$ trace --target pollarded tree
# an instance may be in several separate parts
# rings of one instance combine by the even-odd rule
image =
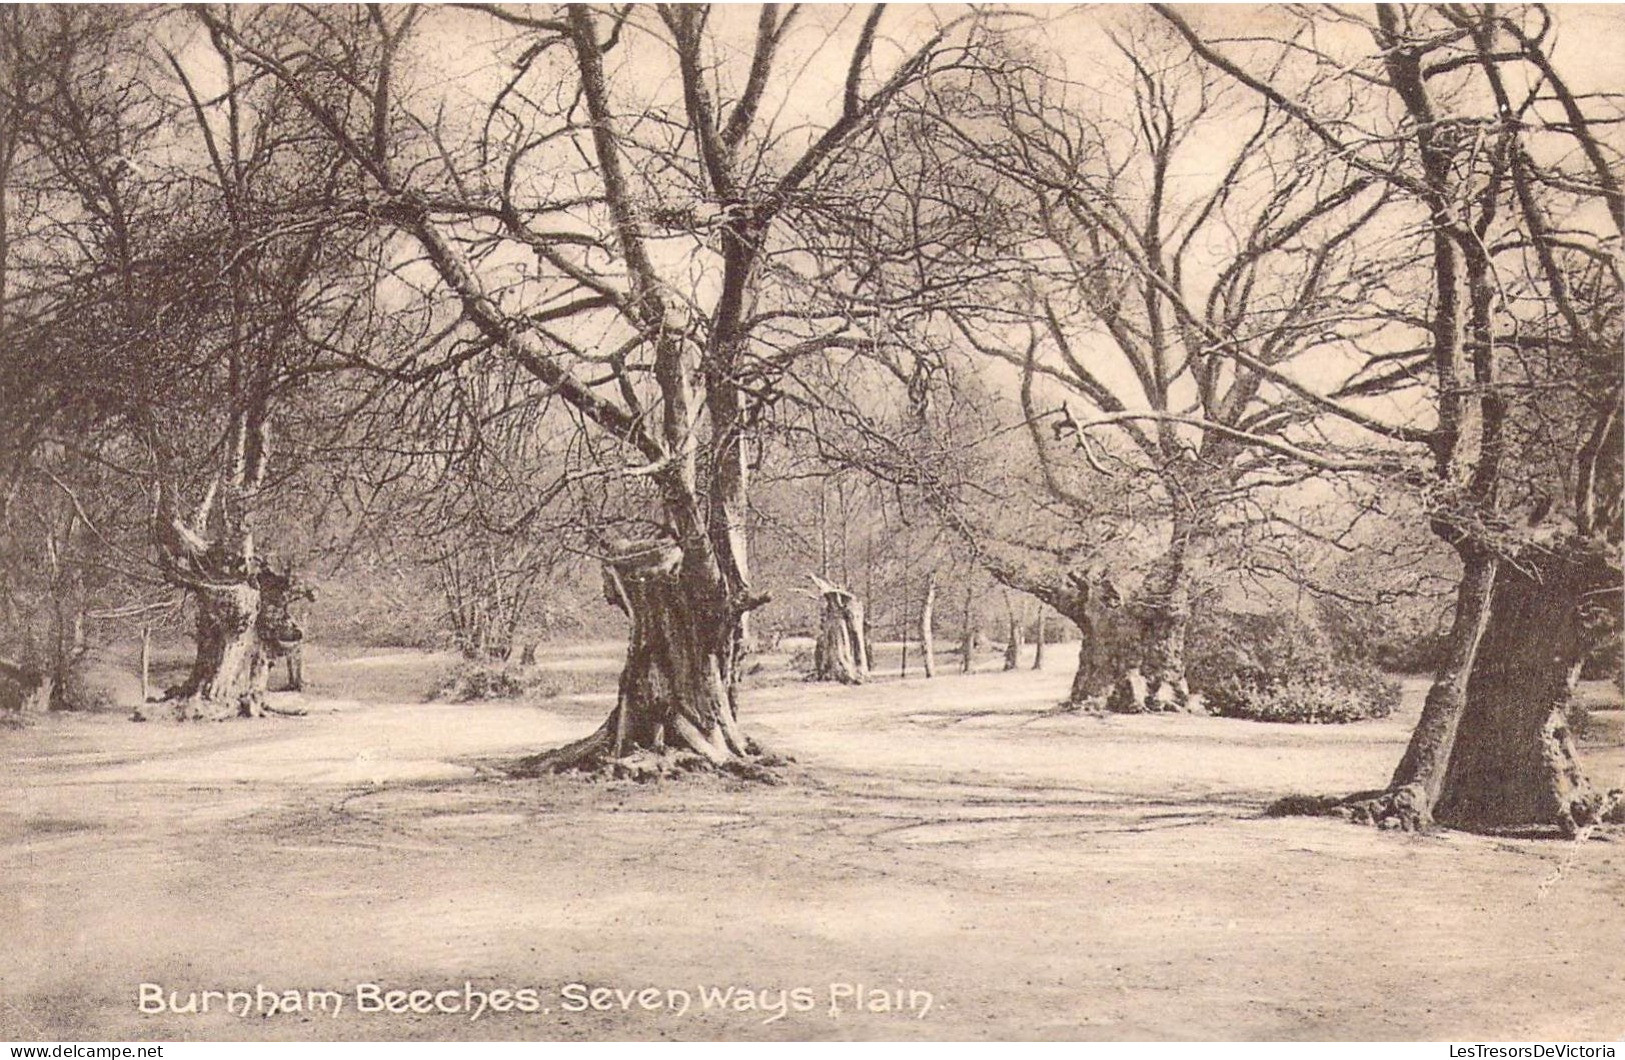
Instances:
[[[157,477],[156,545],[164,578],[187,592],[195,603],[197,652],[188,677],[167,693],[181,718],[258,714],[264,705],[270,661],[295,648],[302,634],[289,608],[309,593],[286,564],[278,571],[259,540],[270,510],[284,503],[316,427],[300,407],[314,404],[312,380],[349,367],[327,352],[371,338],[368,229],[332,212],[330,204],[351,178],[351,161],[324,137],[287,87],[242,68],[219,31],[198,42],[196,20],[176,17],[154,32],[155,41],[177,35],[163,51],[168,79],[152,81],[171,95],[173,140],[158,163],[185,193],[169,231],[144,251],[147,269],[166,264],[186,280],[183,288],[167,292],[199,321],[192,355],[200,363],[177,431],[158,401],[141,427]],[[242,19],[267,35],[286,35],[286,11],[222,14],[226,28]],[[142,297],[150,298],[156,283],[145,278]]]
[[[1604,96],[1573,86],[1560,69],[1559,12],[1533,7],[1380,6],[1368,15],[1340,9],[1325,15],[1339,32],[1295,41],[1297,61],[1259,70],[1243,47],[1213,38],[1171,7],[1158,9],[1206,63],[1280,110],[1354,166],[1396,191],[1415,253],[1391,259],[1396,291],[1410,277],[1425,296],[1392,312],[1414,338],[1367,348],[1367,369],[1342,391],[1350,398],[1395,397],[1392,408],[1417,410],[1416,434],[1433,460],[1425,485],[1432,527],[1460,556],[1462,573],[1444,659],[1406,752],[1386,790],[1343,800],[1311,800],[1307,806],[1398,827],[1541,828],[1573,835],[1607,812],[1618,796],[1596,792],[1583,773],[1562,713],[1591,642],[1619,621],[1621,582],[1621,238],[1625,228],[1616,114]]]
[[[639,535],[605,543],[606,593],[631,619],[632,633],[619,704],[594,735],[537,761],[538,769],[588,766],[641,749],[690,751],[717,765],[734,764],[754,749],[739,727],[737,686],[746,615],[767,601],[752,583],[746,548],[747,437],[773,376],[800,359],[866,341],[861,320],[798,303],[781,277],[809,265],[799,248],[803,228],[844,207],[839,188],[824,184],[833,159],[884,116],[900,92],[971,55],[977,23],[913,20],[882,48],[883,14],[766,6],[742,23],[738,10],[702,6],[524,9],[483,5],[477,14],[416,9],[312,10],[294,43],[263,38],[204,8],[198,15],[243,61],[286,86],[366,177],[365,209],[404,238],[426,266],[401,275],[450,307],[449,327],[469,329],[573,409],[601,466],[645,483],[650,503]],[[505,79],[460,69],[430,70],[447,34],[466,34],[477,25],[511,65]],[[798,52],[830,63],[839,49],[841,76],[817,89],[795,74]]]

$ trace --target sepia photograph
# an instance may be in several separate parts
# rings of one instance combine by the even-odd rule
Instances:
[[[15,1056],[163,1057],[161,1043],[995,1041],[1372,1043],[1536,1043],[1518,1056],[1614,1056],[1625,1016],[1625,4],[73,4],[0,5],[0,1035]]]

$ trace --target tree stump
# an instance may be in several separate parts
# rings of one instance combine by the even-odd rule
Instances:
[[[863,683],[869,672],[867,647],[864,639],[862,605],[851,593],[815,575],[809,575],[820,593],[822,602],[821,623],[815,647],[812,680],[857,684]]]

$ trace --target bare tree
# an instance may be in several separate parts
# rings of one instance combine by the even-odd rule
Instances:
[[[808,116],[791,131],[774,116],[796,91],[785,60],[786,42],[803,24],[817,38],[816,18],[801,9],[763,8],[747,37],[743,70],[724,59],[718,41],[741,29],[707,7],[528,10],[483,6],[481,17],[509,33],[515,74],[500,85],[481,86],[483,123],[462,129],[419,109],[405,61],[418,26],[432,17],[423,10],[311,13],[294,43],[243,32],[209,9],[198,15],[241,59],[287,87],[363,174],[372,213],[411,241],[458,312],[452,325],[471,329],[569,405],[592,436],[603,467],[645,482],[651,507],[636,534],[605,535],[608,595],[631,618],[632,636],[618,707],[594,735],[534,762],[538,769],[586,767],[642,749],[690,751],[717,765],[736,763],[755,748],[738,726],[737,683],[747,615],[767,601],[752,585],[746,545],[747,435],[772,379],[799,359],[865,340],[855,320],[792,314],[773,275],[794,265],[797,227],[840,203],[820,181],[843,149],[880,119],[901,91],[966,56],[966,23],[916,28],[889,73],[874,76],[883,12],[875,9],[851,30],[826,25],[827,47],[845,48],[844,79],[834,110],[795,102]],[[670,63],[671,81],[648,76],[650,63]]]
[[[1433,467],[1424,482],[1433,529],[1456,550],[1463,567],[1448,648],[1409,746],[1386,791],[1306,804],[1389,826],[1421,828],[1435,820],[1468,828],[1550,828],[1571,836],[1607,812],[1618,796],[1594,791],[1580,768],[1563,712],[1588,646],[1599,631],[1618,624],[1620,585],[1620,241],[1625,215],[1618,174],[1619,149],[1604,133],[1619,120],[1606,101],[1572,88],[1556,67],[1551,16],[1541,7],[1484,8],[1379,6],[1369,16],[1340,9],[1331,17],[1359,34],[1339,34],[1337,44],[1292,41],[1294,60],[1262,72],[1172,8],[1157,8],[1206,63],[1294,120],[1302,129],[1402,198],[1416,254],[1391,258],[1390,267],[1417,276],[1426,301],[1393,310],[1414,341],[1366,346],[1365,373],[1342,389],[1345,395],[1405,394],[1425,414],[1404,439],[1424,445]],[[1592,222],[1578,206],[1601,206]]]
[[[1340,160],[1278,108],[1235,91],[1220,74],[1195,63],[1176,36],[1137,13],[1097,19],[1107,40],[1085,88],[1052,68],[990,78],[976,84],[977,106],[931,104],[934,127],[953,145],[957,163],[980,173],[1031,237],[1019,248],[1021,266],[948,312],[963,343],[1020,374],[1022,411],[1045,489],[1081,521],[1101,518],[1098,491],[1079,484],[1069,465],[1088,463],[1098,472],[1131,479],[1144,497],[1132,519],[1158,525],[1162,544],[1129,602],[1138,640],[1110,702],[1125,710],[1180,710],[1189,695],[1183,659],[1193,597],[1202,581],[1224,575],[1220,542],[1273,510],[1261,497],[1318,472],[1357,470],[1363,462],[1347,451],[1329,453],[1311,423],[1319,412],[1293,374],[1306,365],[1325,372],[1328,342],[1368,325],[1368,305],[1385,280],[1381,264],[1364,253],[1372,223],[1392,191],[1370,175]],[[1220,135],[1229,140],[1217,169],[1210,165]],[[1239,356],[1214,358],[1219,343]]]

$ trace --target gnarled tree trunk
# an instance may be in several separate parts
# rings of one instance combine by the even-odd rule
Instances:
[[[197,611],[195,659],[186,681],[164,693],[178,720],[218,719],[260,716],[266,708],[270,668],[275,659],[289,658],[290,687],[302,688],[302,664],[294,664],[302,645],[303,632],[290,613],[293,601],[314,595],[295,581],[291,572],[277,574],[262,560],[255,560],[253,576],[241,581],[193,588]]]
[[[1100,700],[1111,687],[1112,675],[1103,640],[1092,608],[1081,606],[1063,613],[1078,626],[1081,636],[1078,662],[1065,706],[1077,708],[1093,701]]]
[[[629,615],[631,626],[626,661],[621,674],[617,703],[600,728],[584,740],[522,761],[517,771],[524,774],[603,769],[641,779],[685,767],[683,755],[695,756],[687,761],[749,772],[753,768],[744,761],[761,750],[741,733],[737,721],[736,668],[739,657],[739,610],[704,573],[685,570],[683,551],[666,541],[633,543],[607,558],[604,569],[606,598]]]
[[[813,680],[857,684],[865,680],[869,671],[867,646],[864,637],[862,604],[850,593],[817,576],[809,576],[818,587],[822,601],[821,621],[814,656]]]
[[[1134,606],[1138,623],[1138,665],[1119,677],[1108,700],[1108,710],[1127,713],[1179,711],[1185,709],[1191,697],[1185,674],[1185,653],[1191,610],[1191,594],[1189,562],[1194,529],[1176,522],[1173,544],[1148,575]]]
[[[1565,716],[1580,669],[1596,638],[1596,615],[1586,605],[1593,592],[1618,592],[1618,584],[1610,585],[1606,566],[1581,552],[1543,556],[1531,553],[1502,563],[1491,594],[1489,620],[1467,685],[1464,708],[1443,782],[1432,811],[1438,822],[1465,829],[1555,828],[1567,837],[1598,818],[1606,800],[1586,781]]]
[[[1276,812],[1331,812],[1383,827],[1422,831],[1436,822],[1468,830],[1555,832],[1570,837],[1618,808],[1620,792],[1597,792],[1582,773],[1565,714],[1585,655],[1618,619],[1619,584],[1604,547],[1572,540],[1523,550],[1517,557],[1501,558],[1471,543],[1460,546],[1465,565],[1447,657],[1435,680],[1404,756],[1387,789],[1340,799],[1283,800]]]
[[[259,716],[263,710],[268,684],[269,662],[259,634],[260,590],[251,582],[194,590],[197,611],[195,659],[186,681],[167,692],[165,698],[172,703],[178,720],[212,719]]]
[[[1122,605],[1122,597],[1112,580],[1099,570],[1072,573],[1068,578],[1069,591],[1055,596],[1048,602],[1077,626],[1081,635],[1078,664],[1063,708],[1077,709],[1089,704],[1103,703],[1113,686],[1114,675],[1107,626]]]

